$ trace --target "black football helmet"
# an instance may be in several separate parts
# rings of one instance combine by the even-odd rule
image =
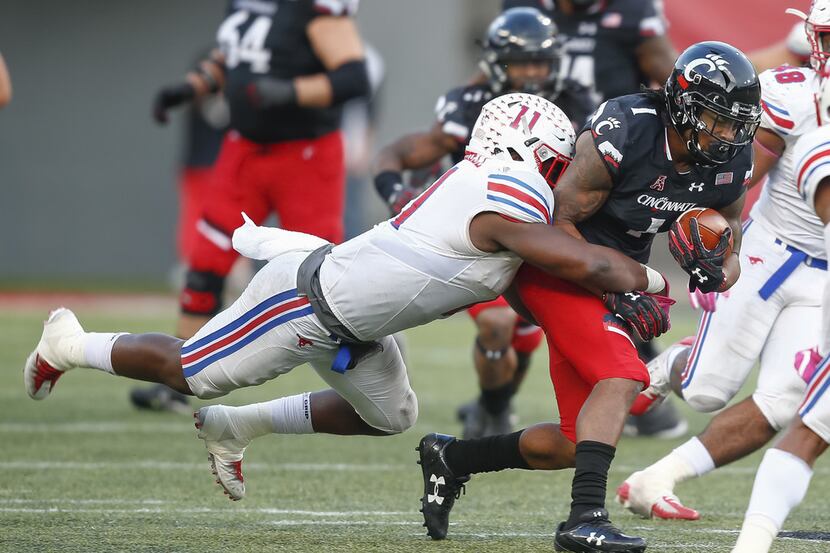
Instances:
[[[496,94],[506,91],[509,86],[506,65],[515,62],[534,62],[541,61],[550,63],[550,71],[546,81],[541,83],[528,83],[520,92],[537,93],[544,89],[547,85],[556,80],[561,56],[556,26],[553,21],[536,8],[510,8],[499,15],[489,26],[485,40],[482,45],[484,51],[480,65]]]
[[[684,137],[684,131],[691,130],[686,146],[696,163],[709,166],[725,164],[731,160],[747,145],[751,143],[760,122],[761,112],[760,102],[761,90],[757,74],[752,64],[740,50],[726,43],[712,41],[694,44],[685,50],[678,58],[665,86],[665,96],[672,125]],[[706,148],[700,144],[701,133],[708,135],[711,140]]]

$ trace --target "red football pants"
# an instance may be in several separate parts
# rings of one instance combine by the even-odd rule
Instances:
[[[261,224],[272,211],[277,214],[281,228],[312,234],[336,243],[343,240],[343,215],[345,191],[345,168],[342,138],[339,130],[315,139],[289,141],[271,144],[261,144],[250,141],[231,131],[226,135],[213,171],[214,181],[201,218],[197,225],[199,231],[190,268],[197,271],[206,271],[226,276],[239,254],[231,246],[231,233],[243,223],[240,213],[244,210],[255,223]]]
[[[642,382],[645,388],[649,383],[649,376],[645,365],[639,358],[633,342],[616,317],[607,310],[601,300],[576,284],[555,278],[532,266],[524,263],[515,280],[520,298],[542,328],[547,338],[550,358],[550,374],[556,396],[560,418],[561,431],[571,441],[576,442],[576,419],[595,384],[601,380],[612,378],[624,378]]]
[[[198,234],[196,225],[203,212],[205,200],[209,193],[210,187],[213,183],[213,167],[193,167],[182,169],[179,179],[179,213],[177,229],[177,248],[180,260],[188,264],[193,256]]]
[[[543,330],[537,326],[529,324],[517,315],[517,319],[514,329],[511,341],[511,345],[517,353],[524,354],[530,354],[537,349],[540,344],[543,337]],[[467,311],[473,320],[477,320],[478,316],[485,310],[493,308],[510,308],[508,303],[501,295],[493,301],[480,303],[468,308]]]

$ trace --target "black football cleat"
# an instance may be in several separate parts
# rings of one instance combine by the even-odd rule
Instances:
[[[455,501],[465,489],[464,484],[471,479],[469,475],[456,476],[448,466],[445,456],[446,447],[456,440],[454,436],[432,433],[423,437],[416,449],[419,453],[420,458],[418,462],[421,466],[424,480],[424,494],[421,499],[421,511],[424,517],[424,525],[427,529],[427,533],[432,539],[437,540],[445,539],[447,534],[449,522],[449,515]]]
[[[591,509],[580,516],[580,522],[568,530],[563,529],[565,522],[560,523],[555,535],[554,546],[556,551],[566,551],[574,553],[592,553],[596,552],[617,553],[644,553],[647,544],[643,538],[625,535],[609,521],[607,511],[603,509]]]
[[[159,411],[168,411],[183,414],[192,414],[193,409],[190,407],[189,400],[187,396],[163,384],[157,384],[148,388],[135,388],[130,391],[130,400],[133,405],[140,410]]]

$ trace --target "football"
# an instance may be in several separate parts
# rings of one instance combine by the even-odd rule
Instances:
[[[690,237],[690,223],[692,219],[697,219],[699,230],[704,247],[708,249],[712,249],[716,247],[722,234],[729,226],[727,220],[719,213],[713,209],[707,208],[694,208],[685,212],[677,219],[677,223],[683,231],[686,237]],[[732,253],[733,240],[730,234],[727,256]]]

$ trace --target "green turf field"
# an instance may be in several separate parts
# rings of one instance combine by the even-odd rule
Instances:
[[[458,432],[454,407],[474,395],[469,349],[473,327],[463,315],[409,332],[411,379],[420,401],[420,421],[405,435],[386,438],[338,438],[322,436],[278,436],[256,440],[246,455],[245,469],[249,495],[239,503],[229,502],[209,474],[205,450],[188,418],[171,414],[139,414],[126,403],[130,382],[83,369],[62,378],[55,395],[42,402],[29,401],[23,389],[20,372],[24,358],[37,341],[44,312],[0,313],[0,552],[235,552],[301,551],[412,552],[552,551],[552,530],[568,511],[571,471],[540,473],[512,471],[475,477],[456,507],[448,541],[432,542],[425,536],[418,511],[422,483],[413,450],[421,435],[430,431]],[[681,498],[704,513],[697,523],[664,523],[635,518],[608,499],[612,517],[621,527],[648,538],[650,552],[729,552],[738,532],[760,455],[677,488]],[[830,459],[820,461],[807,499],[786,523],[786,530],[830,531]],[[554,403],[546,369],[546,353],[538,354],[516,406],[523,424],[554,419]],[[171,330],[173,304],[168,313],[111,313],[78,309],[78,316],[89,330]],[[649,463],[681,442],[623,438],[609,480],[610,493],[631,472]],[[286,376],[255,389],[239,391],[224,399],[226,403],[241,404],[322,387],[314,373],[301,367]],[[830,541],[778,540],[774,552],[830,552]],[[676,323],[671,336],[680,337],[693,325]],[[693,415],[692,430],[701,430],[707,419]]]

